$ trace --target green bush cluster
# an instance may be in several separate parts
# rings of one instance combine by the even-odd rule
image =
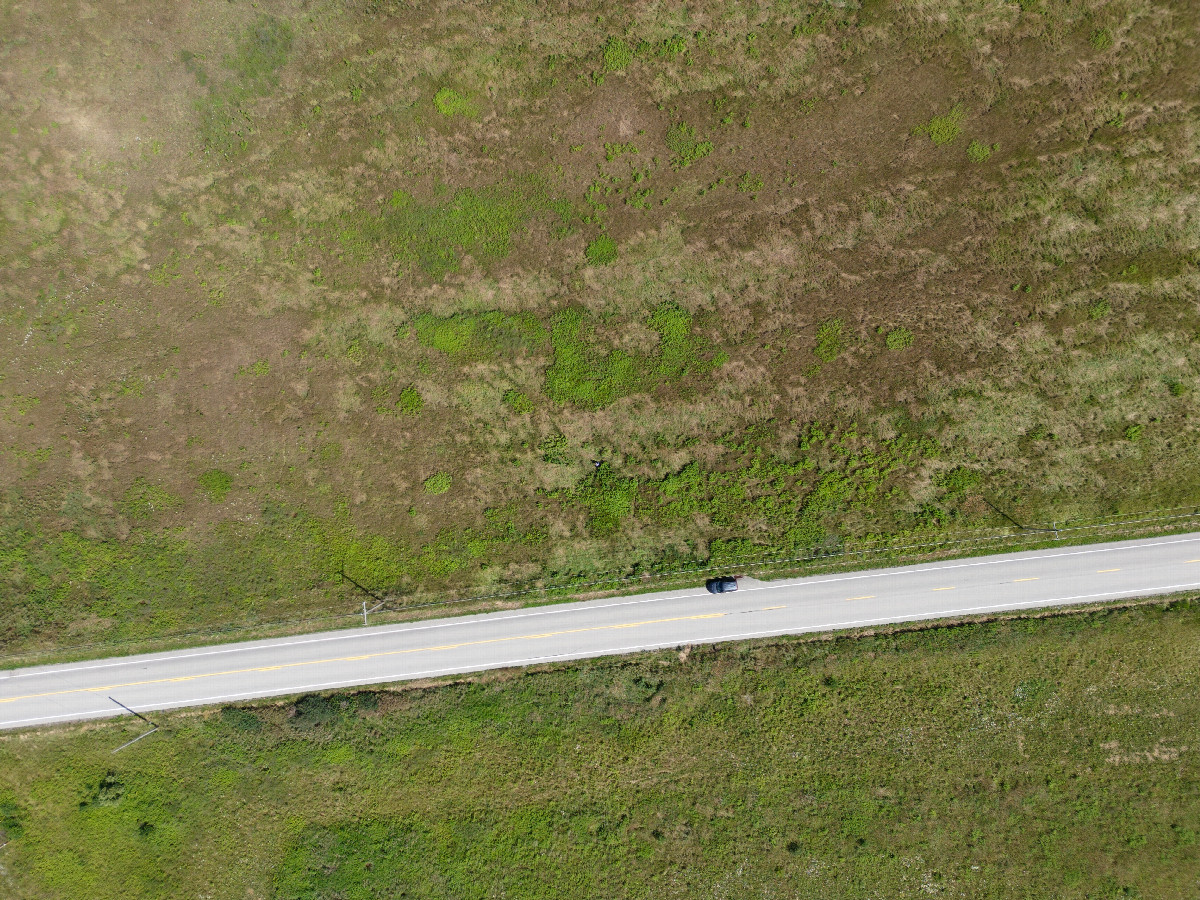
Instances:
[[[606,463],[580,481],[571,491],[559,494],[568,504],[584,508],[587,512],[587,526],[590,533],[599,538],[615,534],[633,512],[634,501],[638,491],[638,479],[634,477],[621,477]]]
[[[24,832],[23,824],[25,819],[25,812],[19,805],[9,798],[0,795],[0,843],[17,840],[21,838]]]
[[[642,382],[636,360],[618,349],[604,354],[591,340],[591,321],[582,310],[573,307],[558,312],[551,321],[550,337],[554,352],[553,364],[545,371],[545,394],[557,403],[591,407],[606,406],[620,397],[636,392]]]
[[[663,382],[679,378],[691,370],[703,370],[709,368],[709,363],[701,358],[702,347],[692,334],[693,315],[672,302],[666,302],[656,307],[648,318],[648,324],[659,334],[659,347],[651,362],[658,380]]]
[[[749,172],[745,172],[739,179],[736,186],[737,191],[743,193],[755,193],[763,189],[764,183],[763,179],[759,176]]]
[[[545,374],[545,393],[555,402],[593,408],[603,407],[624,396],[654,388],[692,373],[710,371],[724,362],[726,357],[712,354],[691,334],[693,316],[676,304],[669,302],[656,306],[646,321],[659,335],[659,345],[654,353],[640,359],[619,350],[604,351],[593,341],[591,321],[584,311],[574,307],[561,311],[552,319],[550,333],[555,358]]]
[[[999,144],[988,145],[974,139],[969,145],[967,149],[967,156],[971,161],[979,163],[986,162],[994,152],[999,149]]]
[[[912,346],[914,339],[913,333],[906,327],[900,326],[887,332],[885,339],[885,344],[888,349],[893,350],[902,350]]]
[[[623,39],[610,36],[603,49],[602,55],[603,59],[603,67],[606,72],[615,72],[622,71],[630,65],[634,58],[633,48]]]
[[[543,345],[549,336],[547,330],[530,314],[509,314],[496,311],[478,313],[461,313],[443,317],[425,313],[418,315],[412,323],[418,342],[422,345],[449,355],[473,359],[493,357],[500,353],[535,349]]]
[[[658,479],[620,478],[605,465],[598,474],[584,476],[571,491],[562,495],[568,503],[589,508],[589,530],[607,534],[636,512],[639,521],[671,529],[702,517],[715,532],[708,551],[714,561],[740,555],[801,551],[821,544],[829,534],[836,533],[840,517],[853,510],[861,514],[885,505],[889,485],[915,477],[936,448],[928,440],[902,437],[880,440],[853,430],[811,426],[802,433],[796,453],[780,449],[771,452],[752,440],[730,444],[727,455],[712,466],[692,462]],[[939,481],[939,509],[953,509],[979,479],[976,473],[956,470]],[[743,538],[748,531],[756,535],[753,541]]]
[[[608,264],[616,260],[618,254],[616,242],[607,234],[601,234],[587,245],[585,249],[585,257],[589,264],[596,266]]]
[[[555,433],[546,437],[537,445],[544,461],[555,464],[563,464],[567,462],[567,454],[568,442],[566,437],[560,433]]]
[[[655,51],[658,56],[667,59],[674,59],[687,51],[687,39],[679,35],[672,35],[661,41]]]
[[[411,416],[416,416],[422,411],[425,405],[424,399],[415,386],[410,385],[404,388],[400,393],[395,407],[402,413]]]
[[[233,486],[233,479],[229,474],[218,468],[212,468],[201,474],[197,479],[200,487],[208,499],[213,502],[222,502]]]
[[[844,325],[840,318],[833,318],[820,324],[816,331],[816,344],[813,351],[817,358],[823,362],[832,362],[845,350]]]
[[[435,107],[440,114],[446,117],[452,117],[456,115],[472,118],[479,114],[473,103],[456,91],[448,87],[443,87],[436,92],[434,99]]]
[[[426,479],[423,483],[423,488],[426,493],[432,495],[438,495],[446,493],[452,485],[453,478],[449,473],[443,472],[437,472]]]
[[[458,269],[460,255],[466,253],[483,260],[500,259],[508,254],[512,235],[533,215],[539,203],[535,197],[512,186],[494,186],[476,191],[470,188],[458,189],[447,202],[420,203],[401,191],[394,192],[392,199],[384,208],[381,219],[371,227],[378,229],[398,260],[417,265],[430,275],[437,277]]]
[[[270,371],[270,366],[268,360],[261,359],[248,366],[243,366],[239,367],[236,373],[236,377],[243,377],[247,376],[258,377],[266,376]]]
[[[926,123],[914,129],[914,133],[929,136],[934,145],[939,147],[952,142],[961,134],[961,127],[964,114],[961,104],[957,104],[945,115],[934,116]]]
[[[626,154],[638,154],[638,148],[631,142],[622,143],[618,142],[605,142],[603,146],[604,147],[606,160],[610,162]]]
[[[683,122],[676,122],[669,127],[666,136],[666,145],[674,155],[672,162],[673,167],[677,169],[685,168],[712,153],[714,146],[711,141],[698,139],[694,127]]]
[[[179,508],[183,503],[182,498],[174,495],[161,486],[154,484],[139,475],[124,493],[119,508],[124,515],[134,522],[149,520],[158,514]]]
[[[517,414],[527,414],[533,412],[535,408],[534,404],[526,394],[512,389],[508,389],[503,393],[502,398],[503,402],[512,408]]]

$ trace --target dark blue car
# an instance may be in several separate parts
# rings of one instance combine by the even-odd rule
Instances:
[[[706,583],[706,589],[711,593],[716,594],[737,591],[738,586],[736,577],[730,576],[723,576],[709,579]]]

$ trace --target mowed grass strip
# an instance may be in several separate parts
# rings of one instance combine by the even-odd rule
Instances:
[[[974,898],[1192,897],[1199,873],[1200,677],[1194,664],[1200,605],[1187,603],[843,639],[774,642],[656,653],[425,687],[304,697],[293,703],[164,714],[163,731],[114,756],[110,751],[136,732],[123,721],[0,738],[0,820],[4,895],[24,898],[254,896],[283,898],[688,897],[700,896],[857,898],[935,893]]]

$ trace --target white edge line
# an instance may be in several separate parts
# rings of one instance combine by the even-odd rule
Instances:
[[[556,660],[585,659],[618,654],[647,651],[689,644],[710,644],[761,637],[819,632],[868,625],[895,624],[991,611],[1005,611],[1130,595],[1145,595],[1147,590],[1163,593],[1200,586],[1200,582],[1185,584],[1030,601],[1014,604],[997,604],[913,614],[895,618],[880,618],[705,637],[676,639],[648,644],[571,653],[554,654],[500,662],[474,668],[455,667],[374,677],[369,680],[354,679],[291,687],[264,692],[253,691],[184,700],[158,707],[139,705],[145,711],[160,711],[228,700],[263,698],[345,686],[370,686],[444,674],[468,674],[481,671],[526,666]],[[97,716],[104,713],[121,714],[107,709],[103,710],[26,719],[0,721],[0,729],[21,724]]]
[[[706,596],[702,593],[684,593],[677,591],[670,594],[606,604],[563,604],[506,615],[488,614],[457,617],[431,624],[413,625],[409,623],[368,630],[352,630],[297,640],[268,639],[247,644],[181,653],[171,656],[137,655],[106,662],[62,668],[53,665],[0,671],[0,681],[37,675],[60,674],[131,665],[142,665],[280,647],[298,646],[332,641],[379,637],[399,633],[414,633],[459,625],[482,624],[555,614],[566,615],[580,611],[591,611]],[[934,566],[894,567],[875,572],[861,572],[822,580],[790,579],[742,589],[747,592],[836,583],[882,577],[911,575],[953,569],[1052,559],[1072,556],[1140,549],[1200,541],[1198,536],[1151,543],[1130,542],[1112,546],[1038,555],[1006,554],[1001,559],[988,559]]]

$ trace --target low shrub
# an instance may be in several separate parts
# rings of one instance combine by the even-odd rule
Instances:
[[[425,400],[414,386],[409,386],[401,391],[396,407],[399,411],[407,415],[414,416],[421,412],[425,404]]]
[[[502,399],[508,405],[516,412],[520,414],[524,414],[531,413],[535,407],[533,403],[525,393],[516,391],[515,389],[509,389],[504,392]]]
[[[933,117],[926,123],[914,129],[914,134],[923,134],[929,136],[934,145],[939,147],[952,142],[961,134],[961,125],[964,115],[961,104],[956,104],[947,114]]]
[[[617,257],[617,247],[613,239],[608,234],[602,234],[586,246],[585,253],[586,260],[592,265],[604,265],[615,261]]]
[[[608,72],[616,72],[625,69],[633,61],[634,55],[633,48],[625,41],[616,37],[610,37],[603,48],[603,69]]]
[[[211,468],[198,477],[199,485],[209,500],[215,502],[222,502],[232,487],[233,479],[229,474],[217,468]]]
[[[669,127],[666,137],[666,144],[675,156],[671,163],[676,170],[684,168],[712,153],[714,147],[711,141],[697,139],[694,127],[682,122],[677,122]]]
[[[434,103],[436,108],[443,116],[450,117],[457,115],[472,117],[478,114],[474,105],[466,98],[451,88],[443,87],[435,94]]]
[[[426,493],[432,495],[438,495],[446,493],[450,488],[452,484],[452,477],[449,473],[443,472],[438,472],[426,479],[423,483],[423,488]]]
[[[845,348],[843,333],[843,323],[841,319],[835,318],[827,321],[818,326],[816,333],[816,345],[813,352],[822,362],[832,362]]]
[[[885,343],[888,349],[893,350],[902,350],[912,346],[914,339],[913,333],[907,328],[900,326],[888,332],[885,338]]]

